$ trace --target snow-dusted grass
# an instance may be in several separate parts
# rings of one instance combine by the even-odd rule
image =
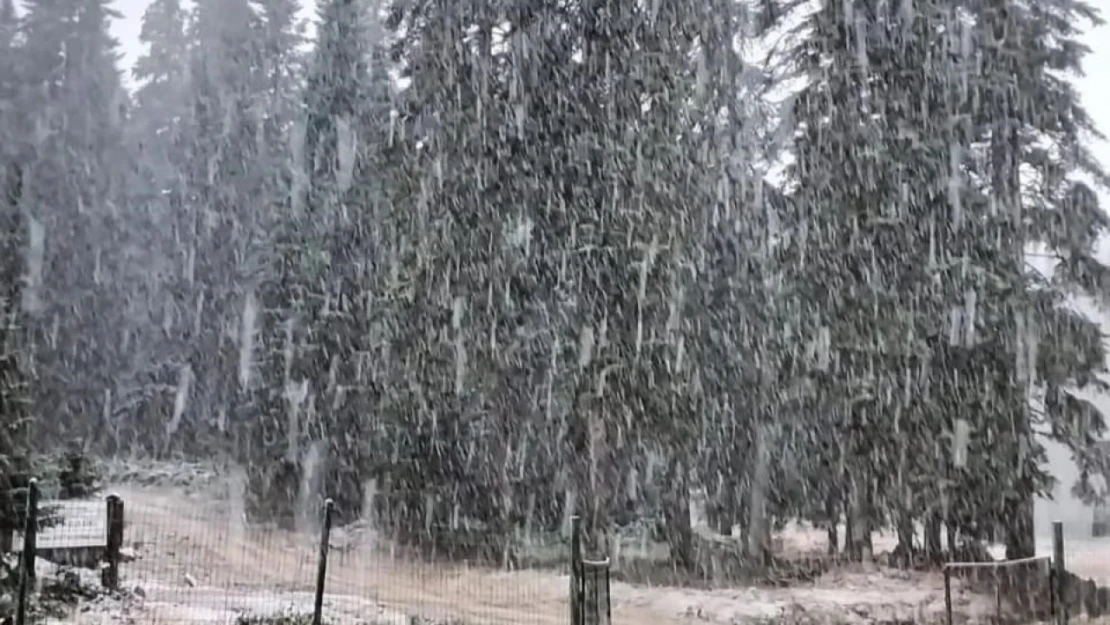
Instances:
[[[315,538],[277,531],[246,528],[231,522],[226,503],[175,487],[130,485],[115,488],[124,498],[127,508],[126,543],[139,557],[123,566],[123,582],[135,597],[128,609],[135,623],[234,623],[239,614],[259,615],[310,612],[317,560]],[[567,619],[568,577],[550,570],[503,571],[457,564],[420,562],[406,559],[368,532],[358,541],[331,553],[325,605],[326,620],[331,623],[408,623],[415,617],[435,622],[563,625]],[[864,623],[869,622],[941,622],[943,615],[943,584],[939,575],[860,569],[834,571],[806,585],[789,588],[748,587],[708,590],[613,583],[611,594],[614,623],[644,624],[701,621],[720,624],[778,622]],[[957,587],[956,606],[961,613],[986,616],[993,612],[992,599],[976,597]]]
[[[125,607],[134,623],[233,623],[242,613],[260,616],[311,612],[318,548],[316,536],[249,527],[233,518],[223,485],[205,470],[190,468],[183,479],[170,469],[157,469],[158,479],[149,479],[141,469],[116,473],[136,477],[112,488],[125,499],[127,519],[125,546],[139,557],[123,565],[123,583],[134,594]],[[333,537],[325,604],[325,621],[338,625],[348,623],[392,623],[408,625],[418,616],[420,622],[565,625],[569,579],[556,568],[504,571],[482,566],[410,559],[368,528],[339,529]],[[835,569],[810,582],[781,589],[740,585],[726,588],[698,589],[613,582],[611,593],[613,622],[645,625],[699,621],[725,625],[774,622],[839,623],[942,623],[944,614],[943,581],[941,575],[859,566]],[[1110,583],[1110,541],[1068,544],[1068,567],[1082,576]],[[779,554],[824,554],[825,531],[793,524],[775,536]],[[957,581],[953,601],[960,621],[986,621],[994,614],[994,598],[972,594]],[[629,539],[622,547],[622,558],[666,561],[665,546]],[[554,562],[565,559],[565,546],[552,539],[528,558]],[[875,535],[876,553],[890,551],[896,542],[891,534]],[[94,612],[105,612],[105,618],[119,618],[124,606],[101,603]],[[96,622],[87,612],[75,622]]]

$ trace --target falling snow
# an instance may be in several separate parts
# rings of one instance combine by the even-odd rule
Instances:
[[[108,0],[0,0],[0,191],[3,291],[0,487],[19,470],[24,452],[72,441],[94,456],[216,463],[231,499],[229,529],[239,540],[258,524],[310,532],[325,496],[336,501],[336,526],[407,544],[441,532],[449,543],[477,530],[504,548],[565,538],[571,515],[582,515],[588,552],[626,561],[660,549],[669,567],[724,584],[757,584],[766,564],[785,561],[783,527],[825,529],[820,551],[862,566],[939,562],[993,549],[1010,558],[1036,555],[1039,535],[1030,501],[1056,492],[1099,505],[1110,472],[1099,400],[1110,390],[1099,308],[1110,302],[1110,271],[1097,252],[1110,223],[1097,201],[1110,178],[1090,152],[1095,129],[1071,82],[1085,55],[1079,32],[1098,18],[1081,0],[999,5],[996,0],[653,0],[642,2],[478,0],[462,3],[318,0],[309,29],[297,0],[150,0],[143,16],[140,59],[122,68]],[[1074,470],[1057,486],[1048,449],[1066,449]],[[889,581],[882,572],[852,579],[860,596]],[[726,552],[744,562],[744,580],[725,572]],[[769,591],[762,607],[795,600]]]

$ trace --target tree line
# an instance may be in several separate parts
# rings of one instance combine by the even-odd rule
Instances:
[[[97,454],[216,459],[246,468],[252,516],[290,522],[310,449],[344,521],[372,510],[378,525],[409,541],[450,527],[475,526],[507,543],[522,526],[554,532],[571,512],[580,513],[593,546],[603,549],[628,524],[654,519],[679,565],[694,566],[689,492],[705,488],[711,526],[724,534],[739,526],[749,556],[766,557],[773,523],[800,518],[830,527],[830,547],[862,558],[876,529],[896,527],[903,552],[940,553],[941,540],[1003,538],[1014,557],[1032,554],[1032,499],[1054,484],[1044,467],[1044,437],[1067,444],[1082,469],[1077,493],[1095,501],[1106,461],[1093,444],[1106,426],[1085,392],[1106,390],[1100,326],[1075,308],[1110,294],[1110,274],[1094,253],[1108,223],[1096,197],[1108,178],[1088,149],[1095,130],[1073,84],[1086,52],[1079,30],[1100,17],[1080,0],[1018,5],[1000,0],[649,0],[319,0],[311,37],[294,0],[152,0],[142,18],[143,53],[124,81],[107,0],[0,0],[0,208],[3,212],[3,313],[0,475],[11,475],[34,445],[75,438]],[[849,525],[845,545],[837,544],[835,526]]]

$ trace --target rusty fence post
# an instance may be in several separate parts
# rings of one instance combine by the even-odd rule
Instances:
[[[35,563],[37,552],[38,509],[39,497],[39,492],[37,479],[32,478],[29,483],[27,492],[22,553],[20,555],[20,572],[16,621],[16,625],[26,625],[26,606],[29,587],[35,576]]]
[[[112,590],[118,590],[120,583],[120,567],[124,528],[124,502],[116,493],[106,497],[106,539],[104,557],[106,565],[101,572],[101,583],[103,587]]]
[[[330,498],[325,501],[324,507],[319,550],[319,557],[314,602],[313,625],[321,625],[322,619],[323,600],[327,569],[328,554],[330,546],[330,533],[334,508],[334,502]]]

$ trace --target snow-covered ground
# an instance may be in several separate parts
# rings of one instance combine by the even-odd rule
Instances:
[[[242,613],[311,612],[317,561],[315,539],[286,532],[248,528],[229,515],[227,503],[172,487],[134,486],[116,489],[126,501],[126,544],[138,558],[123,565],[123,580],[132,597],[119,604],[104,602],[75,616],[71,622],[196,623],[231,623]],[[331,552],[324,609],[328,623],[412,623],[415,616],[438,622],[563,625],[567,620],[568,578],[551,571],[498,571],[462,565],[410,561],[394,554],[367,534],[367,538]],[[902,572],[874,567],[838,570],[807,584],[789,588],[745,587],[709,590],[669,587],[649,587],[614,582],[611,591],[613,623],[645,625],[698,621],[725,625],[774,622],[866,623],[943,622],[944,606],[943,581],[939,575]],[[974,621],[988,618],[994,611],[993,597],[977,596],[957,586],[953,597],[956,610]],[[783,545],[814,543],[818,532],[797,530],[783,537]]]
[[[1092,579],[1101,586],[1110,586],[1110,538],[1085,538],[1065,537],[1065,566],[1071,572],[1085,579]],[[1037,544],[1037,556],[1052,556],[1053,546],[1050,537],[1038,537]]]
[[[103,600],[74,614],[66,623],[234,623],[239,614],[311,613],[319,547],[315,536],[245,526],[240,506],[231,506],[220,480],[207,475],[202,479],[125,479],[126,485],[113,489],[126,502],[125,550],[134,560],[122,564],[125,600]],[[337,530],[330,555],[324,611],[328,624],[369,623],[412,625],[414,617],[442,623],[564,625],[567,621],[568,577],[549,570],[502,571],[463,565],[408,560],[369,531]],[[708,590],[613,583],[611,591],[613,623],[646,625],[697,621],[727,625],[776,622],[837,623],[942,623],[945,617],[942,576],[858,566],[835,570],[809,583],[788,588],[736,587]],[[1069,570],[1110,586],[1110,541],[1069,538],[1065,547]],[[792,525],[776,536],[776,547],[784,553],[822,554],[825,549],[825,531]],[[989,620],[995,613],[994,597],[972,594],[957,583],[953,598],[959,622]],[[78,507],[73,526],[100,533],[104,504],[100,500]],[[877,554],[892,550],[896,541],[891,534],[877,534],[874,539]],[[1051,555],[1051,540],[1037,543],[1041,554]]]
[[[1065,565],[1069,571],[1083,578],[1095,580],[1100,586],[1110,586],[1110,537],[1099,538],[1083,537],[1068,533],[1065,537]],[[820,553],[824,551],[826,538],[824,530],[815,530],[791,525],[781,536],[784,548],[790,551],[798,551],[810,553]],[[873,538],[876,553],[891,552],[898,542],[892,532],[876,534]],[[1051,557],[1053,553],[1052,536],[1037,536],[1036,547],[1038,557]],[[1003,545],[991,545],[988,550],[997,560],[1005,559],[1005,549]],[[839,539],[844,540],[843,527]]]

